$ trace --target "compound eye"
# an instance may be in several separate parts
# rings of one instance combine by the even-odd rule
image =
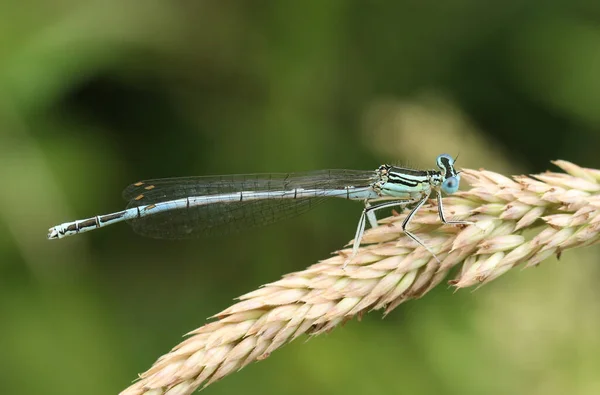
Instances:
[[[447,178],[444,181],[441,188],[444,193],[448,194],[452,194],[458,191],[460,182],[460,176],[458,175],[456,176]]]

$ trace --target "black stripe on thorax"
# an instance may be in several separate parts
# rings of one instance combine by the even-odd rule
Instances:
[[[416,187],[420,184],[423,183],[423,180],[410,178],[397,175],[391,176],[391,174],[388,178],[388,182],[395,184],[398,184],[403,185],[407,187]]]
[[[422,184],[428,183],[434,175],[435,175],[439,172],[433,171],[419,171],[411,170],[405,173],[397,173],[395,172],[397,168],[393,168],[388,175],[388,181],[396,184],[400,184],[409,187],[417,187]]]
[[[395,173],[400,173],[404,175],[414,176],[419,177],[426,177],[433,171],[425,170],[421,170],[409,169],[400,167],[392,166],[389,170],[390,174]]]

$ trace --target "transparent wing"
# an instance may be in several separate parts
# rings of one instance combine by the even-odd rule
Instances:
[[[289,191],[297,188],[325,190],[343,189],[348,186],[359,188],[368,188],[377,178],[375,171],[331,170],[324,170],[316,172],[289,174],[259,174],[228,176],[190,177],[141,181],[127,187],[122,196],[129,201],[128,208],[151,204],[193,196],[201,196],[233,193],[243,191]],[[223,203],[216,203],[167,211],[129,221],[135,232],[150,237],[172,239],[192,238],[208,234],[224,234],[231,233],[243,228],[249,228],[268,224],[303,213],[326,200],[328,196],[317,193],[309,198],[285,199],[271,198]]]

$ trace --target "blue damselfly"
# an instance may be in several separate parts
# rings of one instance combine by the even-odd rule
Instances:
[[[126,209],[118,212],[60,224],[49,229],[48,239],[57,239],[99,228],[118,222],[127,221],[137,233],[154,238],[175,239],[189,238],[210,233],[227,233],[236,228],[263,225],[296,215],[306,211],[330,197],[362,201],[365,205],[359,220],[354,239],[352,254],[345,264],[357,253],[368,219],[372,227],[378,226],[375,211],[396,206],[415,205],[402,223],[402,229],[406,235],[425,248],[435,257],[435,253],[407,228],[412,218],[435,190],[437,197],[439,217],[444,224],[471,224],[465,221],[449,221],[445,219],[442,202],[442,193],[451,194],[459,190],[460,174],[454,167],[454,160],[451,156],[444,154],[437,157],[438,170],[418,170],[382,164],[376,171],[332,170],[287,174],[265,174],[172,178],[141,181],[127,187],[122,196],[129,202]]]

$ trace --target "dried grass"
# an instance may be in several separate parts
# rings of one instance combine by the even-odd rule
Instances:
[[[345,270],[341,268],[350,249],[339,251],[333,256],[302,271],[288,274],[281,279],[240,297],[240,301],[215,316],[216,320],[191,332],[188,338],[162,357],[131,386],[120,395],[190,394],[200,387],[205,387],[253,362],[267,358],[276,349],[304,334],[315,335],[331,330],[341,323],[375,309],[383,309],[386,315],[402,302],[422,296],[445,279],[452,267],[461,266],[451,283],[456,288],[479,286],[493,280],[517,265],[534,266],[552,255],[559,257],[567,249],[592,245],[600,240],[600,171],[581,167],[565,161],[555,161],[556,165],[567,173],[548,172],[530,177],[524,176],[507,177],[490,171],[463,170],[462,176],[471,186],[470,190],[457,193],[444,199],[446,217],[476,222],[470,226],[444,226],[440,223],[435,205],[424,206],[411,223],[411,229],[434,251],[442,263],[437,262],[426,250],[403,235],[400,226],[405,214],[380,220],[381,226],[366,232],[359,253]]]

